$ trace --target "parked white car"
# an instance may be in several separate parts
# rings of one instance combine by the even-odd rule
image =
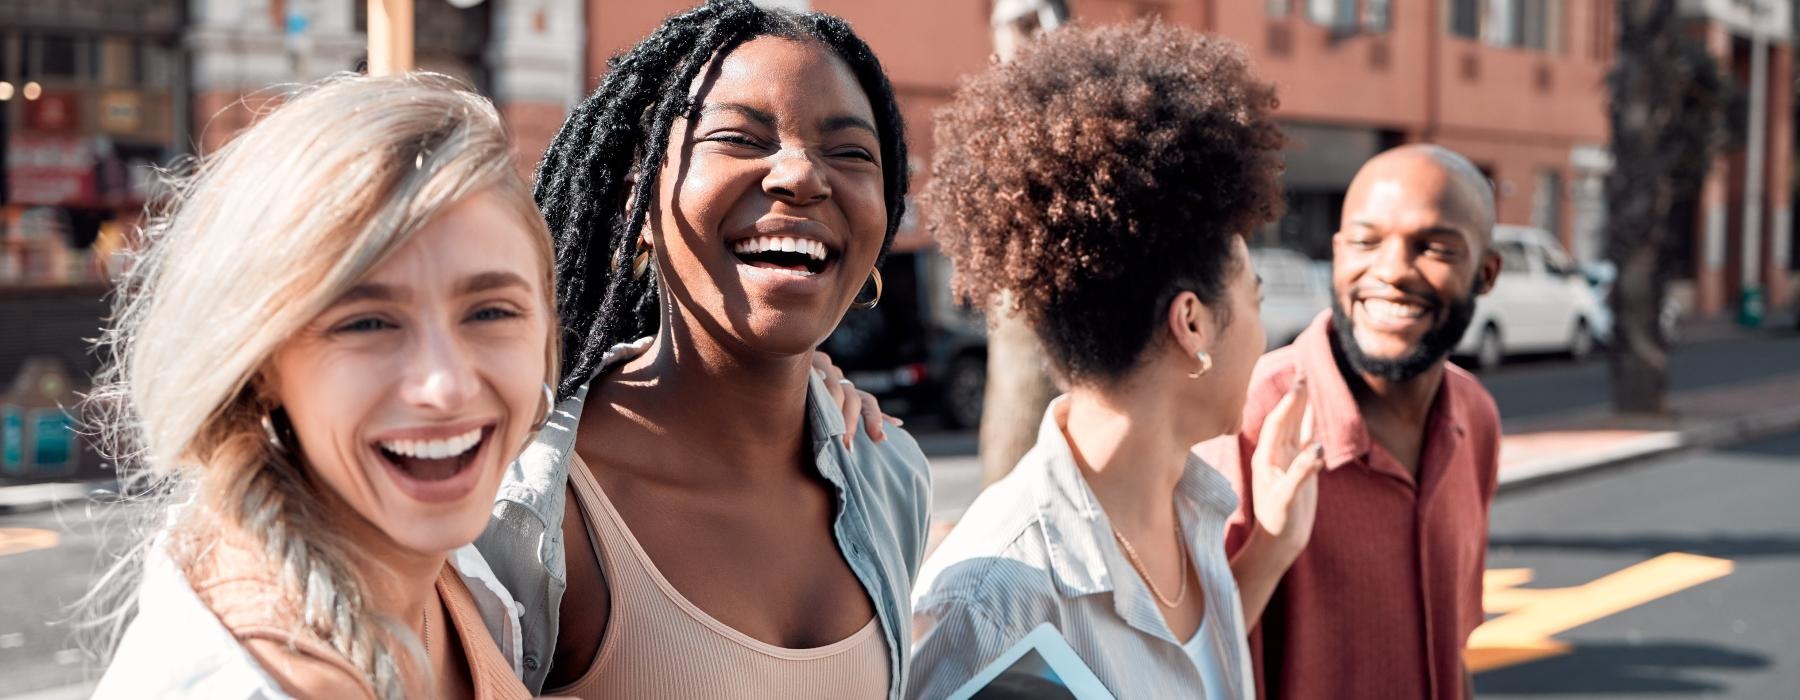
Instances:
[[[1268,341],[1268,350],[1290,344],[1322,311],[1330,307],[1329,265],[1315,262],[1302,253],[1282,248],[1254,248],[1249,251],[1253,267],[1262,278],[1263,298],[1261,315]]]
[[[1598,303],[1590,285],[1553,235],[1541,229],[1507,225],[1495,226],[1493,245],[1502,257],[1503,269],[1492,291],[1478,299],[1471,325],[1454,352],[1473,359],[1478,368],[1492,368],[1513,354],[1563,352],[1580,361],[1590,354],[1596,343]]]

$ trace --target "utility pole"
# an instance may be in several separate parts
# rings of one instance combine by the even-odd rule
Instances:
[[[1763,21],[1767,13],[1762,0],[1754,0],[1751,4],[1751,72],[1746,134],[1745,171],[1742,211],[1743,228],[1740,279],[1740,305],[1738,319],[1741,326],[1754,327],[1761,325],[1764,307],[1761,252],[1763,233],[1763,217],[1767,130],[1768,41]]]
[[[368,0],[367,34],[368,38],[368,75],[391,75],[411,71],[414,66],[414,0]]]

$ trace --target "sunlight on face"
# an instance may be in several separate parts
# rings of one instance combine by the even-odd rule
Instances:
[[[834,329],[855,296],[867,282],[886,235],[887,217],[880,142],[872,106],[848,65],[828,48],[814,41],[763,36],[745,43],[718,61],[697,85],[695,116],[675,122],[660,188],[654,237],[660,274],[680,323],[698,325],[724,343],[763,353],[789,354],[811,350]]]
[[[473,541],[484,528],[505,467],[541,415],[553,311],[545,304],[544,262],[531,244],[532,232],[494,194],[480,193],[461,201],[430,222],[356,286],[276,352],[270,370],[277,395],[296,432],[308,471],[339,499],[396,544],[416,552],[443,553]]]

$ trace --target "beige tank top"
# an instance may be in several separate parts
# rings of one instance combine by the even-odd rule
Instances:
[[[725,625],[685,598],[661,575],[584,465],[574,465],[570,472],[576,500],[587,516],[596,558],[601,562],[612,602],[604,638],[589,669],[570,686],[546,691],[546,695],[572,696],[589,700],[620,698],[886,698],[889,688],[889,659],[877,618],[852,635],[825,647],[793,649],[767,644]]]

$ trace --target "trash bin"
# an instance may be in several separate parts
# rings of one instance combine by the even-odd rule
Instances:
[[[1761,326],[1765,312],[1765,302],[1763,289],[1756,287],[1748,287],[1741,291],[1738,318],[1738,323],[1742,326],[1748,328],[1757,328]]]

